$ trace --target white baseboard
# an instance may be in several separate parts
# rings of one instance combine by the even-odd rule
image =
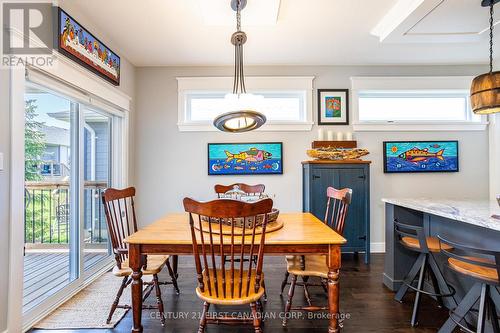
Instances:
[[[385,242],[374,242],[370,243],[370,252],[373,253],[385,253]]]

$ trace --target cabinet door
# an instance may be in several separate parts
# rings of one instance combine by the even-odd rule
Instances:
[[[313,168],[311,171],[311,179],[312,185],[311,185],[310,212],[318,218],[323,221],[325,216],[327,199],[326,195],[326,191],[329,186],[337,187],[339,182],[339,171],[335,169],[329,168]]]
[[[366,215],[365,204],[365,187],[366,177],[364,169],[358,168],[354,168],[350,169],[339,169],[339,188],[350,188],[353,190],[352,201],[349,209],[344,231],[344,236],[348,241],[346,245],[348,247],[364,247],[366,237],[365,226]]]

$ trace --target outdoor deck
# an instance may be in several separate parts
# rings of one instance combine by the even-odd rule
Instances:
[[[48,297],[64,287],[69,281],[69,253],[66,251],[28,251],[27,249],[24,260],[24,281],[23,304],[23,312],[30,310]],[[84,259],[84,265],[85,271],[107,256],[107,253],[102,251],[85,252]]]

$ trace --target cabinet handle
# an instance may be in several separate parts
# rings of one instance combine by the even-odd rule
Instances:
[[[366,176],[364,175],[360,176],[357,177],[360,179],[366,179]]]
[[[322,177],[315,175],[314,175],[311,177],[314,179],[318,179]]]
[[[367,235],[358,237],[359,240],[365,240],[366,242],[367,237],[365,236]]]

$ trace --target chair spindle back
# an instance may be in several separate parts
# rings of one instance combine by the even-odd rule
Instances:
[[[327,203],[325,217],[323,222],[333,229],[342,236],[343,234],[345,221],[352,196],[352,189],[347,188],[339,190],[332,187],[327,187]]]
[[[272,199],[266,199],[251,203],[228,199],[220,199],[207,202],[199,202],[189,198],[183,200],[185,211],[189,213],[189,221],[191,229],[193,248],[199,288],[203,293],[207,287],[211,296],[229,298],[241,298],[249,295],[251,278],[255,275],[255,293],[259,289],[262,276],[263,257],[264,253],[265,231],[267,223],[267,213],[271,212],[273,205]],[[250,223],[243,223],[242,230],[235,230],[234,222],[235,218],[243,218]],[[258,218],[262,218],[262,234],[256,234]],[[229,220],[232,226],[224,226],[231,229],[223,235],[223,222]],[[258,257],[256,267],[253,267],[253,260],[247,260],[255,255]],[[209,221],[208,228],[203,226],[203,218]],[[211,295],[213,289],[216,295]],[[229,268],[225,267],[229,262]],[[219,270],[219,277],[216,270]]]
[[[265,190],[265,185],[263,184],[250,185],[243,183],[235,183],[230,185],[226,185],[218,184],[214,186],[214,189],[219,198],[225,197],[224,196],[224,194],[234,188],[234,186],[238,186],[240,190],[244,192],[248,195],[260,196]]]
[[[106,189],[102,194],[102,202],[104,207],[107,225],[115,258],[118,268],[121,268],[121,264],[128,258],[128,245],[124,241],[128,236],[134,233],[138,230],[134,203],[134,199],[136,191],[134,187],[130,187],[122,190],[111,188]]]

